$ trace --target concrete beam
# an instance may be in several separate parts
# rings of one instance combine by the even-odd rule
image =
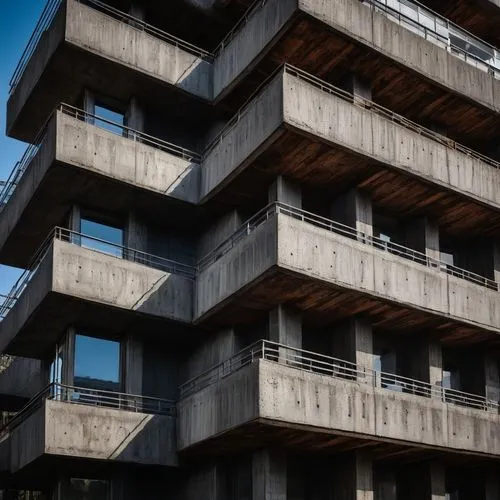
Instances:
[[[200,445],[211,438],[235,431],[241,436],[245,425],[258,421],[283,427],[300,428],[326,434],[337,433],[370,440],[389,441],[419,447],[429,447],[468,454],[495,456],[500,452],[500,419],[498,414],[445,403],[434,399],[397,392],[341,378],[336,378],[297,369],[293,367],[264,360],[246,366],[179,402],[179,422],[178,445],[181,450]]]

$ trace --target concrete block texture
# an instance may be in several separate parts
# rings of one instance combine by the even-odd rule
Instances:
[[[500,418],[497,414],[443,403],[439,400],[410,395],[355,382],[307,372],[266,360],[259,360],[180,402],[178,444],[180,450],[195,445],[258,419],[263,422],[327,433],[337,433],[359,437],[405,443],[421,446],[452,449],[467,453],[494,455],[500,453]]]
[[[177,466],[175,430],[175,417],[160,415],[151,415],[135,412],[74,404],[47,399],[40,408],[12,430],[8,436],[10,451],[10,470],[13,474],[43,456],[52,455],[150,465]]]

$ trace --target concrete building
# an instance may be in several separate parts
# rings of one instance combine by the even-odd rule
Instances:
[[[11,292],[0,301],[0,486],[2,500],[156,500],[500,500],[500,1],[334,0],[49,0],[12,78],[7,110],[7,134],[29,144],[0,191],[0,263],[25,270]]]

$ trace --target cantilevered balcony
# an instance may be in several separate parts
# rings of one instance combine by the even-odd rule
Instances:
[[[163,466],[177,466],[175,427],[176,423],[176,411],[175,402],[163,399],[55,384],[51,384],[38,394],[0,430],[0,467],[3,486],[18,474],[35,467],[42,471],[46,467],[54,466],[55,460],[91,460]]]
[[[58,227],[50,235],[34,257],[31,265],[20,278],[0,307],[0,351],[17,355],[43,359],[65,329],[72,324],[84,327],[103,329],[111,334],[131,328],[138,332],[146,331],[164,334],[167,330],[174,336],[176,331],[174,327],[166,329],[165,320],[172,320],[186,324],[192,321],[193,284],[195,269],[191,266],[111,243]]]
[[[180,452],[223,446],[245,446],[257,448],[271,442],[306,447],[312,445],[335,452],[336,445],[345,445],[348,437],[353,448],[369,445],[404,445],[415,448],[427,447],[466,454],[497,455],[500,451],[500,421],[498,401],[491,401],[481,396],[443,388],[419,381],[366,369],[346,361],[266,341],[260,341],[181,386],[178,410],[178,447]]]
[[[276,175],[282,175],[321,190],[327,190],[332,197],[355,184],[361,186],[381,209],[407,216],[426,214],[451,232],[474,234],[489,233],[500,230],[500,188],[499,163],[437,133],[422,127],[370,101],[346,92],[294,67],[285,65],[227,125],[205,152],[201,172],[201,200],[206,201],[216,196],[234,201],[240,194],[243,199],[262,194],[262,186],[270,183]],[[455,209],[460,205],[464,208],[465,218]]]
[[[171,216],[176,209],[168,200],[196,203],[198,199],[199,167],[200,157],[194,152],[66,105],[60,105],[39,134],[33,146],[29,146],[22,158],[15,167],[0,193],[0,256],[3,263],[26,268],[30,259],[51,229],[61,223],[72,204],[80,202],[104,210],[126,211],[133,203],[142,213],[165,217]]]
[[[134,95],[155,106],[170,105],[165,88],[175,88],[203,100],[211,98],[211,56],[204,50],[178,39],[97,0],[49,0],[46,7],[11,80],[11,90],[8,106],[7,130],[10,136],[31,142],[53,108],[61,102],[75,103],[85,86],[90,86],[96,92],[119,99]],[[174,92],[177,103],[183,102],[181,92]]]
[[[261,312],[283,303],[291,305],[317,321],[328,323],[353,314],[366,314],[372,317],[373,324],[397,331],[401,324],[418,331],[430,326],[439,327],[442,335],[459,335],[464,342],[481,332],[480,338],[494,340],[500,332],[500,307],[498,283],[469,271],[452,266],[417,251],[379,239],[329,219],[276,202],[257,214],[199,263],[196,284],[195,322],[212,320],[224,324],[238,323],[241,317],[257,316]]]

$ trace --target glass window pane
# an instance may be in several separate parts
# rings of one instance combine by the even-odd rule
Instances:
[[[96,104],[95,109],[95,114],[97,118],[95,120],[95,125],[96,125],[109,131],[119,135],[123,135],[124,115],[120,113],[113,111],[107,108]]]
[[[69,486],[69,500],[108,500],[109,496],[109,485],[107,481],[99,480],[94,480],[75,478],[71,478]]]
[[[107,391],[120,391],[120,344],[119,342],[80,335],[76,335],[75,348],[74,385],[78,387]]]
[[[116,256],[121,258],[123,255],[123,249],[122,249],[124,233],[123,229],[99,223],[92,220],[81,218],[80,231],[84,236],[81,237],[81,246]]]

